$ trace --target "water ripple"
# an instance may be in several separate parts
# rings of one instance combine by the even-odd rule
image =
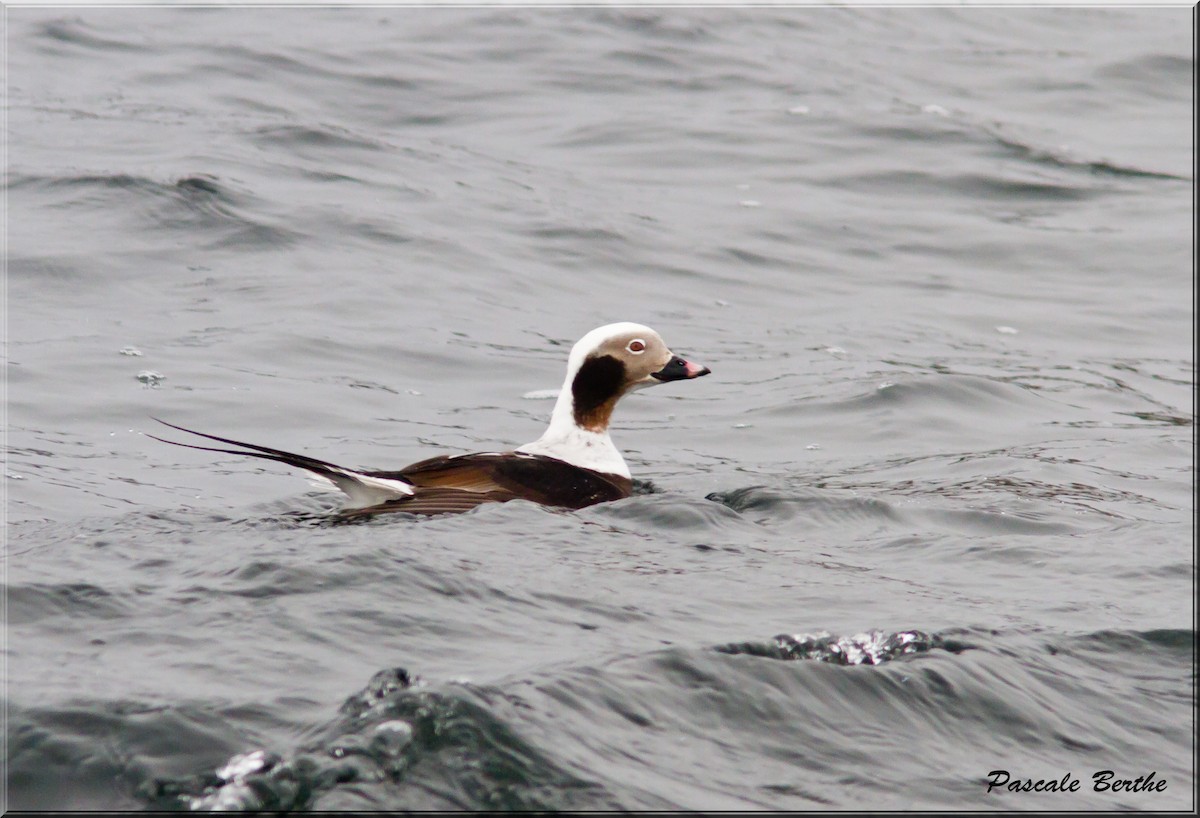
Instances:
[[[211,174],[199,173],[168,180],[126,173],[50,176],[25,173],[17,175],[15,188],[35,190],[57,199],[56,207],[76,210],[134,212],[155,228],[184,232],[190,235],[209,234],[210,247],[234,245],[248,249],[271,249],[290,244],[298,237],[294,230],[250,214],[259,209],[256,197]]]

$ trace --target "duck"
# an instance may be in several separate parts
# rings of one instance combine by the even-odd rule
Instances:
[[[573,345],[568,357],[565,377],[545,431],[538,439],[512,450],[436,456],[396,470],[356,470],[304,455],[196,431],[156,418],[152,419],[175,430],[239,448],[226,448],[184,443],[148,434],[155,440],[188,448],[260,458],[302,469],[341,490],[346,497],[336,516],[343,518],[368,517],[388,512],[428,516],[466,512],[484,504],[524,500],[547,506],[574,510],[631,496],[633,484],[629,467],[609,435],[609,426],[616,404],[628,393],[674,381],[691,380],[710,374],[712,370],[674,354],[656,331],[640,323],[618,322],[592,329]]]

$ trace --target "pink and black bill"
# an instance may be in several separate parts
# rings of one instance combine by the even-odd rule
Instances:
[[[650,374],[659,381],[671,381],[695,378],[710,374],[711,370],[707,367],[690,362],[678,356],[674,356],[661,370]]]

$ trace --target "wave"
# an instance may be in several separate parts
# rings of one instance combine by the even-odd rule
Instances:
[[[89,25],[81,16],[44,21],[35,27],[34,36],[57,44],[75,46],[101,51],[116,52],[151,52],[157,50],[151,42],[136,43],[123,39],[101,35],[94,26]]]
[[[80,701],[58,709],[13,707],[10,725],[10,793],[15,807],[29,808],[45,801],[45,781],[72,781],[53,803],[162,809],[272,811],[318,809],[495,810],[767,808],[913,804],[945,806],[979,791],[986,771],[1016,753],[1040,766],[1079,770],[1128,767],[1130,758],[1170,779],[1178,798],[1186,798],[1187,767],[1170,754],[1190,744],[1191,680],[1195,632],[1184,628],[1061,634],[953,627],[942,631],[877,630],[855,635],[780,635],[775,639],[609,657],[487,683],[423,680],[400,666],[379,671],[324,722],[275,730],[275,739],[257,746],[227,720],[287,723],[289,711],[313,709],[313,703],[281,700],[252,714],[243,707]],[[1080,793],[1080,800],[1035,800],[1038,806],[1103,806],[1104,801]],[[1154,713],[1179,716],[1174,728]],[[128,800],[111,800],[115,782]]]
[[[129,173],[95,173],[61,176],[17,172],[10,177],[9,190],[38,194],[53,201],[53,207],[134,214],[152,229],[164,229],[186,233],[192,242],[200,235],[209,237],[208,243],[199,246],[211,249],[235,245],[244,250],[271,250],[292,244],[300,237],[294,230],[267,220],[262,214],[262,203],[252,194],[212,174],[196,173],[171,179],[161,179]]]
[[[1079,708],[1055,715],[1043,708],[1095,692],[1078,690],[1090,682],[1061,664],[1045,678],[1057,655],[1123,647],[1126,653],[1174,651],[1173,663],[1182,668],[1190,659],[1182,650],[1195,634],[1189,632],[1101,633],[1055,639],[1058,650],[1039,652],[1035,641],[1016,651],[998,643],[995,631],[953,630],[938,634],[909,630],[843,636],[779,636],[770,642],[729,644],[702,651],[674,649],[623,659],[613,665],[561,669],[542,679],[480,686],[462,683],[431,685],[398,668],[379,672],[306,746],[286,757],[263,748],[236,755],[216,771],[183,780],[147,782],[140,793],[152,806],[200,809],[565,809],[698,808],[702,805],[846,804],[835,797],[812,798],[821,788],[802,784],[830,767],[846,771],[873,761],[873,752],[828,744],[830,737],[877,724],[876,745],[956,743],[976,734],[995,751],[1013,739],[1095,756],[1105,745],[1079,737],[1071,727]],[[690,782],[691,790],[667,794],[612,772],[640,759],[652,768],[683,767],[651,749],[664,742],[707,745],[715,767],[738,763],[727,755],[741,743],[769,767],[780,760],[792,769],[792,789],[769,785],[722,802],[701,782],[716,769],[659,770],[657,775]],[[874,670],[884,675],[778,674],[738,660],[761,658]],[[933,651],[948,658],[932,664],[909,664],[897,674],[887,668],[917,660]],[[982,651],[988,658],[960,665],[955,660],[966,651]],[[563,746],[582,742],[591,767]],[[1026,689],[1006,699],[1009,684]],[[567,735],[546,733],[551,723]]]
[[[789,661],[814,660],[843,665],[878,665],[903,656],[941,648],[957,653],[968,648],[965,644],[956,640],[950,641],[918,631],[886,632],[877,630],[851,636],[837,636],[827,633],[818,634],[778,635],[769,643],[750,642],[726,645],[716,649],[727,654],[742,654]]]
[[[460,693],[431,690],[401,667],[379,671],[362,690],[345,700],[337,718],[319,731],[319,737],[288,758],[263,749],[237,754],[215,771],[179,780],[145,781],[137,793],[155,809],[267,811],[347,808],[347,801],[321,797],[338,788],[391,789],[421,766],[427,780],[406,799],[409,809],[509,810],[562,809],[605,801],[603,790],[563,769],[478,702]],[[360,808],[383,808],[387,805],[345,795]]]

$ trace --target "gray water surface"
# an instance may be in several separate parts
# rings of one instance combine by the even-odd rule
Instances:
[[[15,809],[1194,809],[1194,182],[1191,8],[724,9],[8,8],[6,697],[8,806]],[[624,319],[648,324],[714,375],[633,395],[618,408],[613,433],[639,483],[635,497],[570,513],[514,501],[453,517],[335,524],[336,499],[282,466],[164,446],[150,417],[353,466],[394,469],[435,454],[511,448],[540,436],[572,342],[594,326]],[[986,792],[991,770],[1022,779],[1080,779],[1078,792]],[[1095,792],[1092,775],[1166,781],[1158,792]]]

